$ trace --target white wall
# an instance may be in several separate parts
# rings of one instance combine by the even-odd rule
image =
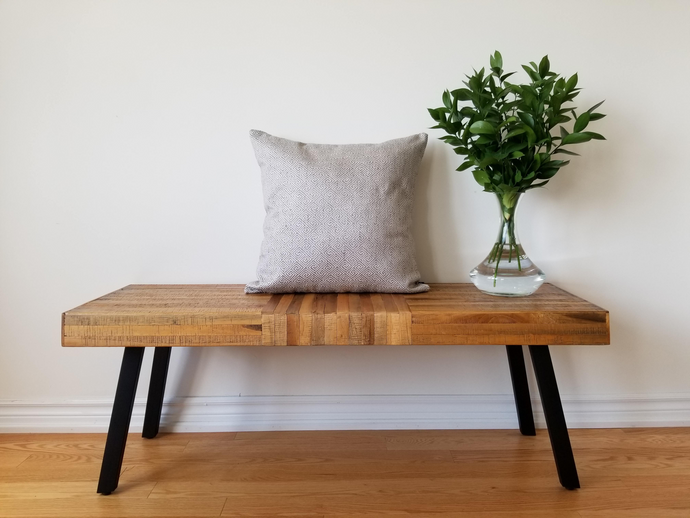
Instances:
[[[499,48],[508,70],[548,53],[555,71],[578,72],[584,90],[578,99],[585,108],[604,98],[607,116],[597,126],[609,141],[583,145],[578,157],[543,190],[530,192],[521,205],[520,234],[528,253],[556,284],[611,310],[612,346],[562,348],[552,352],[563,395],[571,400],[690,400],[690,277],[686,221],[690,174],[687,155],[690,65],[690,3],[680,1],[391,1],[52,1],[0,0],[0,399],[7,405],[107,401],[113,394],[121,354],[119,350],[60,348],[60,312],[130,283],[243,283],[253,278],[260,244],[263,214],[260,181],[247,133],[251,127],[302,141],[337,143],[380,141],[425,130],[432,124],[425,108],[439,106],[441,90],[459,86],[465,72],[488,64],[488,54]],[[289,395],[508,395],[511,389],[503,349],[496,347],[305,348],[175,350],[168,393],[170,397]],[[451,150],[432,137],[423,163],[415,209],[418,258],[425,281],[467,282],[467,272],[486,255],[495,236],[497,216],[493,198],[481,192],[469,173],[453,172],[459,162]]]

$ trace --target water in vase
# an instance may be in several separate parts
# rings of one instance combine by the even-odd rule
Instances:
[[[545,275],[526,255],[517,235],[515,215],[520,197],[520,192],[512,197],[498,195],[499,206],[501,213],[501,221],[498,236],[490,253],[481,263],[470,272],[470,278],[477,288],[484,293],[501,296],[525,296],[533,293],[545,282]]]

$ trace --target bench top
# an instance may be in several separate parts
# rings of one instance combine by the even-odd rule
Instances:
[[[417,294],[350,293],[330,294],[244,294],[244,285],[130,285],[64,313],[62,317],[62,345],[80,347],[206,346],[354,345],[604,345],[610,341],[608,311],[549,284],[545,284],[532,296],[520,298],[508,298],[485,295],[470,284],[431,284],[430,292]]]

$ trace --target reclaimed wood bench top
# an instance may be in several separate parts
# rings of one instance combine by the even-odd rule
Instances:
[[[348,293],[332,294],[244,294],[244,285],[130,285],[64,313],[62,317],[62,346],[79,347],[213,346],[346,345],[599,345],[609,344],[609,312],[548,283],[533,295],[522,298],[493,297],[479,292],[472,284],[431,284],[431,291],[419,294]]]

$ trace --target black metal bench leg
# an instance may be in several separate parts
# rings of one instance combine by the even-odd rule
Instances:
[[[534,436],[536,433],[529,389],[522,346],[516,345],[508,345],[506,347],[518,419],[520,431],[523,435]]]
[[[149,388],[142,437],[152,439],[156,437],[159,431],[160,422],[166,382],[171,352],[171,347],[155,347],[154,354],[151,378]]]
[[[555,376],[548,346],[529,346],[531,356],[545,417],[559,478],[561,485],[567,489],[572,490],[580,487],[577,471]]]
[[[105,495],[109,494],[117,488],[124,454],[138,380],[141,368],[144,351],[144,347],[129,347],[125,349],[114,402],[105,448],[97,492]]]

